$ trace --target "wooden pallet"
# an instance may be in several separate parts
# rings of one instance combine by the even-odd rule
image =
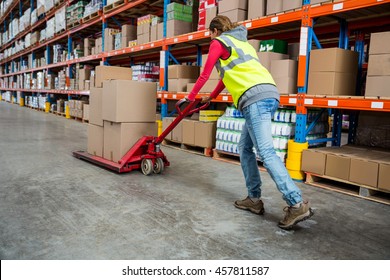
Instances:
[[[96,18],[100,15],[100,11],[97,11],[87,16],[82,19],[82,22],[85,23],[92,20]]]
[[[375,189],[371,187],[359,184],[344,180],[323,175],[319,175],[310,173],[306,173],[306,184],[341,193],[373,201],[385,204],[390,205],[390,193],[385,192]]]
[[[61,5],[61,4],[65,2],[65,0],[62,0],[58,1],[58,3],[55,3],[55,7],[57,7]]]
[[[67,29],[71,29],[80,25],[81,24],[81,20],[79,20],[70,24],[67,24]]]
[[[75,120],[81,122],[83,122],[83,118],[76,117],[74,116],[70,116],[70,119]]]
[[[206,148],[189,145],[181,143],[168,140],[164,140],[162,144],[169,147],[184,151],[194,154],[202,155],[208,157],[212,157],[213,155],[213,149],[211,148]]]
[[[125,4],[125,1],[124,0],[120,0],[118,1],[117,1],[111,4],[107,5],[103,7],[104,11],[104,13],[107,13]]]
[[[240,165],[240,159],[238,154],[222,151],[215,149],[213,151],[213,159],[229,163]],[[258,166],[261,171],[266,171],[266,170],[263,166],[260,160],[258,160]]]
[[[65,117],[66,114],[61,112],[54,111],[50,112],[56,115]]]

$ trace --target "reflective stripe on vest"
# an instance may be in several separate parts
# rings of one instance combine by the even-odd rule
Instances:
[[[231,55],[225,60],[219,59],[216,65],[221,79],[232,96],[235,106],[238,106],[238,100],[245,91],[254,86],[260,84],[275,84],[274,80],[266,68],[262,66],[253,47],[247,42],[240,41],[231,36],[226,35],[222,35],[216,38],[216,39],[226,46],[231,48]]]

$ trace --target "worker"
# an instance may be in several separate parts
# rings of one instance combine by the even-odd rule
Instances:
[[[264,212],[264,205],[261,199],[262,189],[262,183],[253,147],[255,147],[268,172],[288,205],[284,208],[285,216],[277,225],[283,229],[290,229],[298,223],[309,218],[313,215],[309,202],[302,199],[301,191],[292,180],[280,158],[276,154],[274,149],[271,128],[271,120],[279,105],[280,96],[272,77],[266,68],[261,65],[255,50],[247,41],[247,29],[241,25],[233,24],[227,16],[217,15],[211,22],[209,26],[211,41],[207,60],[203,70],[192,90],[185,100],[189,102],[194,101],[196,96],[208,79],[215,65],[221,79],[210,95],[201,97],[204,104],[217,97],[226,86],[232,97],[234,104],[242,113],[246,122],[241,134],[239,145],[240,162],[245,179],[248,194],[245,199],[235,201],[234,206],[240,209],[248,210],[261,216]]]

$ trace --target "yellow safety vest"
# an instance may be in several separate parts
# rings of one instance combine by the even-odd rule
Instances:
[[[265,67],[261,65],[255,50],[246,40],[246,43],[228,35],[222,35],[214,39],[218,39],[222,44],[231,49],[231,55],[225,60],[220,58],[216,65],[220,76],[224,84],[232,96],[233,101],[236,107],[238,107],[238,100],[247,90],[256,85],[261,84],[271,84],[276,85],[270,73]]]

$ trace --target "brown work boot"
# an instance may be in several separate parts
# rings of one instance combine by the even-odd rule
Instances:
[[[298,223],[307,219],[311,217],[314,213],[310,207],[310,205],[308,201],[303,201],[300,206],[301,207],[297,208],[286,206],[282,211],[286,212],[285,216],[283,220],[279,222],[278,226],[283,229],[288,230]]]
[[[264,214],[264,206],[262,201],[260,200],[256,202],[253,202],[248,196],[243,200],[238,200],[234,202],[234,206],[240,209],[252,211],[250,212],[261,215]]]

